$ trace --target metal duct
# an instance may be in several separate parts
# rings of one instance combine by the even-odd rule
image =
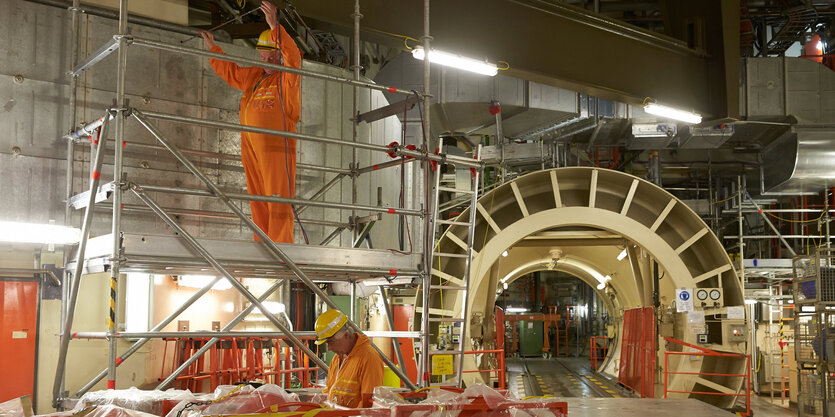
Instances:
[[[816,193],[835,184],[835,167],[832,163],[835,158],[835,125],[821,125],[815,126],[801,125],[793,127],[787,131],[763,152],[764,165],[769,169],[764,170],[763,185],[765,194],[787,194],[792,195]]]

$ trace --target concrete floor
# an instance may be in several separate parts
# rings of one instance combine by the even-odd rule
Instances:
[[[508,389],[520,398],[531,396],[551,395],[565,399],[569,404],[569,414],[580,415],[598,415],[605,410],[617,410],[620,417],[654,415],[659,413],[684,417],[691,411],[702,417],[711,416],[733,416],[731,413],[698,401],[689,399],[685,400],[643,399],[632,401],[628,400],[635,397],[630,391],[618,385],[616,381],[592,371],[587,357],[561,357],[552,359],[534,358],[507,358],[506,363]],[[787,402],[783,405],[778,398],[772,404],[771,397],[752,395],[751,404],[754,417],[782,417],[797,416],[797,408]],[[682,410],[690,410],[686,413],[682,414]]]

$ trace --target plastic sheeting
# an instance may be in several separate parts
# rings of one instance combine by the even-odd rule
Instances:
[[[484,385],[476,384],[459,393],[441,389],[433,389],[426,392],[426,398],[415,402],[408,400],[416,397],[405,398],[397,390],[385,387],[379,387],[375,388],[373,399],[373,407],[380,409],[389,409],[391,417],[563,417],[566,409],[566,404],[553,397],[539,397],[520,400],[501,393]]]
[[[126,409],[139,411],[159,416],[164,416],[176,405],[184,401],[198,401],[206,398],[207,394],[194,394],[187,390],[170,389],[166,391],[154,390],[142,390],[135,388],[118,390],[106,390],[87,392],[79,401],[76,410],[90,405],[115,405]]]
[[[78,415],[88,409],[90,411],[82,416],[85,417],[156,417],[152,414],[128,409],[111,404],[106,404],[104,405],[93,405],[86,407],[77,407],[72,410],[65,411],[41,415],[36,417],[68,417]]]
[[[210,415],[244,414],[269,411],[270,406],[299,401],[298,395],[287,392],[279,386],[272,384],[268,384],[255,388],[248,385],[240,386],[220,385],[209,398],[204,398],[200,401],[192,401],[186,400],[176,405],[165,417],[200,417]],[[281,411],[293,411],[294,408]]]

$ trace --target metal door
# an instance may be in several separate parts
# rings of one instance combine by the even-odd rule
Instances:
[[[2,314],[0,318],[0,367],[4,376],[0,380],[0,402],[16,398],[25,395],[33,396],[36,368],[37,325],[39,301],[38,295],[39,283],[35,281],[24,281],[0,280],[0,310]]]

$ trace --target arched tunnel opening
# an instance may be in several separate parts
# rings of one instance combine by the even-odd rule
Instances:
[[[507,356],[521,358],[540,357],[544,358],[575,357],[587,358],[592,366],[603,363],[608,353],[609,334],[614,334],[608,310],[602,297],[606,297],[606,281],[594,286],[571,274],[549,269],[524,274],[518,278],[503,280],[495,305],[502,310],[504,317],[504,333],[508,340]]]
[[[663,396],[665,381],[670,391],[696,391],[703,394],[672,393],[668,396],[697,398],[728,409],[735,399],[727,393],[737,392],[745,380],[741,376],[747,367],[744,359],[732,355],[745,353],[745,337],[736,331],[745,321],[735,314],[744,304],[742,288],[726,251],[701,218],[682,202],[658,186],[628,174],[596,168],[568,167],[530,173],[507,182],[478,198],[471,264],[466,291],[431,290],[430,305],[430,342],[437,346],[437,335],[449,332],[452,338],[463,337],[465,350],[513,349],[512,338],[496,339],[497,328],[507,328],[505,319],[497,320],[495,308],[506,288],[528,275],[547,273],[573,277],[591,288],[602,306],[594,321],[607,320],[604,336],[610,339],[609,349],[598,369],[600,373],[633,389],[645,398]],[[433,284],[460,284],[467,266],[463,258],[449,257],[432,262]],[[476,355],[463,355],[465,382],[495,384],[496,374],[483,371],[497,365]],[[465,228],[452,225],[436,244],[441,253],[462,254],[467,252]],[[680,289],[719,291],[717,300],[692,300],[695,305],[675,301]],[[691,352],[695,346],[729,354],[725,356],[665,356],[665,352]],[[466,309],[464,330],[454,325],[444,330],[443,318],[459,315]],[[419,329],[423,310],[419,302],[414,326]],[[639,324],[641,336],[629,329]],[[587,315],[588,302],[578,303]],[[472,208],[459,215],[464,219]],[[531,305],[544,313],[543,306]],[[588,338],[580,344],[591,344]]]

